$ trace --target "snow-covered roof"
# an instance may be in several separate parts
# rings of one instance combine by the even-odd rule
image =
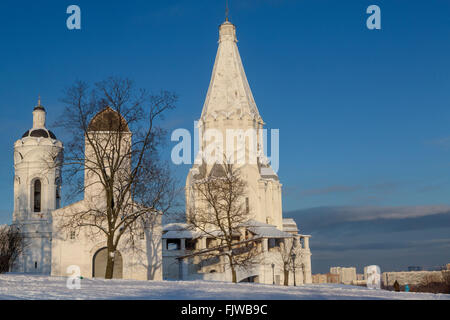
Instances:
[[[275,225],[268,224],[252,219],[249,220],[241,224],[244,227],[275,227]]]
[[[284,232],[280,230],[275,227],[249,227],[248,230],[260,237],[265,238],[289,238],[293,236],[292,234],[285,232]]]
[[[198,238],[201,234],[197,231],[192,229],[188,224],[184,223],[171,223],[164,226],[163,227],[163,234],[162,238],[167,239],[187,239]]]
[[[260,237],[267,238],[287,238],[292,237],[292,234],[287,233],[280,230],[275,226],[274,225],[263,223],[252,219],[243,224],[244,225],[246,226],[248,230]]]
[[[283,220],[283,231],[288,232],[298,232],[299,230],[296,223],[294,219],[290,218],[286,218],[284,219]]]
[[[176,231],[189,229],[189,225],[186,223],[170,223],[163,226],[163,232],[166,231]]]
[[[263,165],[262,167],[261,165],[260,171],[261,177],[265,179],[272,179],[278,181],[279,179],[277,175],[274,171],[270,165]]]
[[[203,237],[219,237],[222,233],[220,230],[210,231],[207,233],[197,229],[193,229],[193,228],[186,225],[186,227],[181,229],[176,229],[174,228],[170,230],[165,230],[164,229],[162,238],[167,239],[193,239]],[[239,236],[239,232],[234,235]]]
[[[162,237],[164,239],[192,239],[200,237],[200,233],[196,232],[197,231],[185,230],[174,230],[170,231],[165,232]]]
[[[163,239],[193,239],[198,238],[204,236],[220,236],[221,231],[217,230],[216,231],[212,231],[207,234],[199,230],[194,229],[185,223],[171,223],[163,227]],[[292,237],[292,234],[279,230],[276,226],[251,219],[241,224],[241,228],[242,226],[254,234],[259,237],[268,238],[287,238]]]

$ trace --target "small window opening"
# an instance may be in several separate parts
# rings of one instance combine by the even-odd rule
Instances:
[[[34,212],[41,212],[41,182],[40,180],[36,180],[34,183]]]

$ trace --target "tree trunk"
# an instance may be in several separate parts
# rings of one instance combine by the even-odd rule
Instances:
[[[233,283],[237,283],[237,278],[236,271],[234,267],[234,266],[231,267],[232,275],[232,281]]]
[[[289,270],[284,270],[284,286],[288,286],[289,284]]]
[[[237,283],[237,277],[235,267],[231,256],[229,254],[228,256],[229,264],[232,275],[232,281],[233,283]],[[231,247],[230,250],[231,252]]]
[[[106,266],[105,279],[111,279],[113,278],[114,266],[115,251],[116,251],[114,247],[108,245],[107,262]]]

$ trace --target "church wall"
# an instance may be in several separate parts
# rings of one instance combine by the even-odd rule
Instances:
[[[232,277],[231,272],[226,260],[226,257],[222,256],[217,263],[211,264],[205,264],[199,269],[196,267],[203,258],[199,256],[195,256],[184,258],[180,263],[177,257],[188,255],[193,252],[184,250],[182,244],[180,250],[163,250],[163,257],[164,279],[169,280],[198,280],[225,281],[232,282]],[[275,279],[275,284],[284,285],[284,272],[282,259],[279,251],[275,248],[268,248],[267,243],[269,239],[263,239],[262,252],[259,258],[259,262],[247,269],[243,269],[237,268],[237,278],[238,282],[252,277],[256,277],[255,282],[266,284],[272,284]],[[311,267],[310,260],[311,253],[307,242],[306,242],[296,263],[295,281],[297,285],[308,283],[312,283]],[[290,271],[288,281],[289,285],[294,285],[294,279],[293,272]],[[274,263],[274,269],[271,268]]]
[[[40,233],[34,234],[32,232],[24,234],[26,246],[23,253],[19,256],[14,265],[12,269],[13,272],[29,273],[44,274],[50,274],[51,268],[51,234],[48,233],[44,234]]]
[[[99,169],[100,168],[95,168],[96,172],[93,172],[87,169],[84,174],[86,188],[84,192],[84,199],[90,199],[95,202],[95,195],[103,195],[103,186],[97,174]],[[89,134],[94,144],[99,144],[96,148],[101,150],[103,147],[105,154],[109,149],[118,148],[118,143],[114,142],[114,137],[117,133],[90,132]],[[128,153],[131,146],[131,138],[132,134],[129,132],[121,132],[120,134],[122,138],[120,147],[122,151]],[[85,159],[95,159],[95,152],[90,143],[87,137],[85,139]],[[123,169],[129,171],[131,167],[131,163],[123,160]],[[105,168],[108,168],[107,160],[105,158]],[[96,163],[96,160],[92,161]]]
[[[50,274],[51,262],[51,226],[52,220],[51,211],[57,208],[59,202],[56,196],[56,191],[60,189],[60,168],[56,162],[62,151],[62,143],[54,139],[27,136],[16,141],[14,145],[14,169],[15,173],[14,184],[14,203],[13,224],[20,228],[25,238],[25,248],[15,264],[12,271],[30,273]],[[38,178],[41,183],[41,191],[40,212],[34,212],[34,183]],[[45,113],[41,111],[34,111],[35,116],[41,117],[37,123],[43,124],[45,120]]]
[[[53,228],[52,259],[52,276],[68,276],[67,272],[67,268],[72,265],[79,266],[83,277],[90,278],[93,276],[93,259],[96,252],[101,249],[107,246],[104,234],[92,236],[92,233],[81,230],[76,231],[75,239],[70,239],[70,230],[63,230],[59,227],[64,218],[64,213],[77,212],[77,210],[82,210],[83,202],[74,205],[54,211],[53,216],[54,221]],[[136,239],[136,248],[133,249],[127,245],[127,238],[125,235],[119,244],[118,250],[122,256],[123,262],[123,279],[146,280],[162,280],[162,259],[161,236],[161,229],[160,216],[154,224],[153,229],[147,232],[144,240]]]

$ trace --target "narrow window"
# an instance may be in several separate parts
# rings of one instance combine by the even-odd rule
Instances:
[[[144,240],[145,239],[145,235],[144,232],[141,232],[140,235],[140,240]]]
[[[34,183],[34,212],[41,212],[41,184],[40,180],[36,180]]]
[[[249,214],[250,210],[249,203],[249,199],[250,198],[246,197],[246,213]]]
[[[60,204],[61,200],[59,188],[57,185],[56,190],[56,208],[60,208]]]
[[[37,261],[35,261],[35,269],[37,269]]]
[[[73,240],[77,237],[76,236],[75,231],[71,231],[70,234],[70,239]]]
[[[55,180],[55,198],[56,202],[55,205],[56,209],[60,208],[61,202],[60,185],[61,187],[61,178],[59,177],[58,176]]]

